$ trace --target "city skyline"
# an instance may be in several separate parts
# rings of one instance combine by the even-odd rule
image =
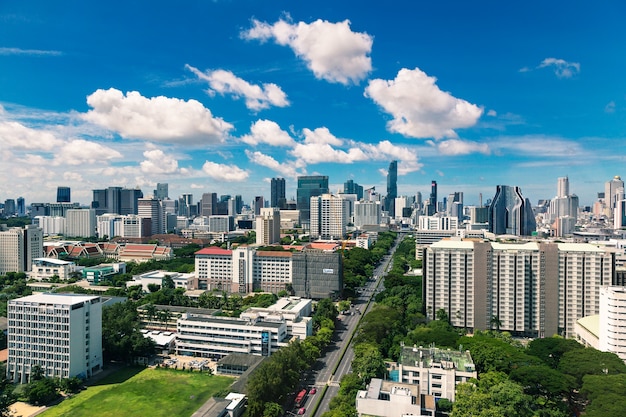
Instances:
[[[142,189],[147,197],[159,183],[167,183],[172,200],[190,192],[198,202],[203,193],[242,195],[247,203],[260,194],[269,199],[271,178],[286,178],[286,199],[296,198],[296,176],[321,175],[329,177],[329,192],[341,191],[346,180],[385,191],[388,163],[398,160],[398,195],[428,194],[431,181],[438,181],[440,196],[463,191],[466,206],[494,197],[498,185],[518,186],[532,203],[557,196],[556,178],[567,177],[582,206],[591,205],[608,180],[624,173],[626,93],[622,80],[626,59],[620,52],[626,35],[618,31],[626,6],[617,0],[574,7],[568,2],[472,5],[457,0],[428,5],[402,1],[375,8],[352,1],[299,4],[291,2],[260,3],[249,1],[184,2],[173,8],[169,3],[154,1],[149,8],[115,1],[99,6],[72,1],[61,9],[38,0],[28,3],[8,2],[0,10],[0,176],[11,180],[0,182],[0,201],[24,197],[27,203],[56,201],[57,186],[70,186],[73,201],[90,204],[92,190],[115,186]]]

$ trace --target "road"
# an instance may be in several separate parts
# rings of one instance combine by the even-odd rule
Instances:
[[[305,415],[311,416],[320,416],[329,409],[329,401],[337,395],[339,388],[339,382],[344,375],[350,372],[351,363],[354,357],[354,353],[350,343],[362,314],[366,314],[373,306],[372,298],[383,286],[382,278],[391,266],[391,260],[399,242],[403,239],[404,235],[399,234],[390,251],[375,269],[373,275],[376,279],[370,279],[360,292],[358,298],[354,300],[349,314],[339,316],[336,327],[333,343],[328,347],[324,356],[318,360],[312,372],[303,379],[310,385],[315,386],[317,391],[316,395],[310,395],[305,406],[306,410]],[[321,401],[315,415],[309,412],[317,401]],[[328,386],[327,391],[323,392],[324,386]],[[323,394],[323,399],[317,398]],[[341,356],[345,348],[345,355]]]

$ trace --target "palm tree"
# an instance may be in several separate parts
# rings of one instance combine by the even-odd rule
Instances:
[[[146,327],[150,326],[157,315],[157,310],[156,306],[152,303],[145,305],[145,312],[147,324]]]
[[[167,309],[163,310],[158,311],[158,319],[161,323],[165,325],[165,331],[166,329],[167,331],[169,322],[172,317],[172,313]]]
[[[498,315],[493,315],[490,321],[492,331],[494,327],[499,331],[502,324],[500,319]]]

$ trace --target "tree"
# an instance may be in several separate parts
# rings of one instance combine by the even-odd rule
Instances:
[[[626,405],[626,374],[619,374],[617,375],[588,375],[583,377],[583,385],[581,391],[581,395],[589,401],[589,405],[585,408],[585,416],[595,417],[599,417],[623,415]]]
[[[146,305],[145,305],[144,309],[146,317],[147,322],[152,325],[153,319],[154,321],[157,315],[157,308],[154,304],[150,303]]]
[[[367,382],[376,377],[382,378],[386,372],[386,368],[384,360],[378,348],[375,344],[365,343],[359,343],[354,346],[354,358],[352,362],[352,368],[354,373],[359,376],[363,382]]]
[[[117,303],[107,307],[103,308],[102,326],[103,348],[103,353],[106,360],[113,360],[129,362],[136,357],[142,357],[149,356],[154,353],[154,342],[150,339],[144,337],[140,330],[139,321],[135,303],[131,301],[121,303]]]
[[[6,373],[2,372],[0,376],[0,417],[8,417],[12,415],[10,411],[10,405],[14,403],[16,398],[13,393],[14,387],[11,383],[6,377]]]
[[[543,396],[552,400],[560,400],[575,387],[575,382],[573,377],[553,369],[546,365],[531,365],[527,366],[521,367],[512,370],[510,374],[511,379],[519,383],[527,394],[535,396]]]
[[[491,329],[500,330],[502,323],[498,315],[493,315],[490,320]]]
[[[264,410],[263,417],[277,417],[282,416],[283,412],[283,410],[281,406],[277,403],[273,402],[269,402],[265,404]]]
[[[571,350],[580,349],[584,349],[584,346],[573,339],[566,339],[559,336],[554,336],[554,337],[534,339],[529,343],[527,353],[539,358],[547,365],[556,370],[563,354]]]
[[[157,313],[158,320],[165,326],[165,330],[169,329],[168,328],[169,321],[171,320],[172,316],[172,314],[169,309],[165,309],[163,310],[159,310]]]
[[[573,376],[575,379],[577,387],[581,387],[583,382],[584,375],[610,375],[626,373],[626,365],[616,354],[607,352],[602,352],[593,348],[588,347],[583,349],[575,349],[564,353],[559,363],[558,369],[565,374]]]
[[[28,403],[39,406],[42,405],[46,405],[57,399],[60,395],[54,380],[47,378],[42,378],[42,379],[31,381],[26,387],[24,391]]]

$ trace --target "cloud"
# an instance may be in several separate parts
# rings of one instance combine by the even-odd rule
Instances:
[[[116,150],[110,148],[95,142],[89,141],[82,139],[74,139],[64,143],[56,153],[54,165],[79,165],[87,163],[90,164],[107,161],[114,159],[121,158],[122,154]]]
[[[436,83],[436,77],[430,77],[418,68],[413,70],[401,69],[394,80],[387,80],[377,79],[371,80],[365,90],[365,96],[370,98],[380,106],[386,112],[393,116],[393,120],[388,122],[387,129],[391,132],[396,132],[408,137],[421,138],[428,138],[457,137],[455,129],[474,126],[484,111],[481,108],[464,100],[453,97],[450,93],[440,90]]]
[[[611,101],[605,106],[604,111],[607,113],[614,113],[615,111],[616,104],[615,101]]]
[[[314,130],[306,129],[308,128],[303,129],[303,133],[305,138],[305,143],[312,144],[326,144],[331,145],[340,146],[344,143],[341,139],[337,138],[325,127],[321,127]]]
[[[184,101],[180,99],[161,96],[150,98],[143,97],[139,92],[133,91],[124,94],[117,89],[111,88],[107,90],[99,89],[87,97],[87,102],[93,109],[82,115],[83,119],[116,132],[124,138],[143,139],[157,141],[190,144],[222,143],[233,126],[220,118],[213,117],[211,111],[195,100]]]
[[[297,162],[287,162],[281,163],[271,156],[270,156],[258,151],[253,152],[249,150],[245,150],[246,155],[251,162],[258,165],[266,167],[287,177],[292,177],[294,178],[299,175],[307,173],[303,171],[297,171],[301,168]]]
[[[586,154],[580,143],[562,138],[543,135],[523,135],[521,136],[500,136],[489,141],[489,147],[494,153],[499,155],[506,151],[512,152],[518,155],[525,155],[538,156],[549,155],[551,159],[560,158],[568,158],[572,156],[581,156]],[[548,149],[549,153],[545,154]]]
[[[230,165],[220,164],[208,161],[205,161],[202,170],[205,174],[214,179],[217,180],[229,182],[240,182],[246,180],[249,176],[249,172],[241,169],[234,165]]]
[[[534,69],[538,69],[550,67],[554,68],[554,72],[558,78],[571,78],[576,75],[580,72],[580,63],[574,62],[569,62],[561,59],[550,57],[544,59],[541,63],[534,68]],[[519,70],[519,72],[529,72],[533,70],[533,69],[528,67],[524,67]]]
[[[416,151],[408,147],[394,145],[389,140],[384,140],[375,145],[367,144],[363,144],[363,147],[370,159],[375,160],[385,160],[394,159],[399,161],[398,166],[398,175],[404,175],[418,171],[423,167],[423,164],[418,161],[418,156]]]
[[[470,141],[466,141],[455,139],[451,139],[438,143],[436,146],[439,152],[444,155],[449,155],[453,156],[460,155],[465,155],[473,153],[481,153],[486,155],[490,154],[490,150],[489,145],[483,143],[479,143]]]
[[[149,149],[144,152],[143,155],[146,159],[140,163],[141,171],[146,174],[158,175],[159,174],[170,174],[178,172],[178,161],[172,157],[165,154],[161,149]]]
[[[345,84],[356,83],[365,78],[372,68],[370,55],[374,38],[365,33],[353,32],[350,28],[350,20],[334,23],[319,19],[309,24],[302,22],[293,24],[281,19],[272,25],[253,19],[251,28],[241,33],[243,39],[265,41],[274,39],[277,44],[290,47],[298,57],[303,59],[316,78],[331,82]]]
[[[40,56],[59,56],[63,54],[61,51],[51,50],[24,49],[18,48],[0,47],[0,55],[6,56],[9,55],[17,55]]]
[[[250,134],[242,136],[240,139],[244,142],[253,146],[261,143],[265,143],[274,146],[293,146],[295,143],[289,134],[281,129],[279,125],[275,122],[270,120],[258,120],[252,124],[250,130]]]
[[[494,110],[492,109],[487,112],[487,116],[494,117],[498,116],[497,115],[497,112]]]
[[[244,97],[246,106],[250,110],[257,111],[269,108],[270,106],[283,107],[289,106],[289,102],[286,95],[278,85],[271,83],[262,84],[262,86],[252,84],[234,75],[232,72],[224,70],[216,70],[203,72],[189,65],[184,66],[196,75],[200,79],[208,82],[210,87],[209,93],[232,94],[235,98]]]
[[[54,149],[62,144],[62,140],[58,138],[50,131],[30,128],[18,122],[12,121],[0,121],[0,148],[8,149],[23,150],[50,151]]]

